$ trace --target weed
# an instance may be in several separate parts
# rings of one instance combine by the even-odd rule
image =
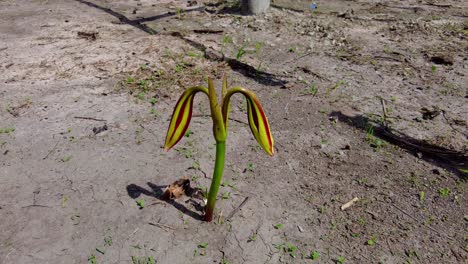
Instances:
[[[365,226],[367,223],[367,221],[365,219],[361,218],[360,217],[357,221],[359,225],[360,223],[361,226]]]
[[[280,223],[277,224],[273,226],[275,229],[280,229],[284,227],[284,224]]]
[[[286,246],[286,251],[291,257],[296,258],[297,247],[289,243]]]
[[[248,163],[247,170],[251,172],[255,171],[254,170],[254,166],[253,163]]]
[[[433,73],[437,71],[437,67],[434,65],[432,65],[431,68],[431,70]]]
[[[104,238],[104,242],[106,246],[112,246],[113,242],[112,237],[109,236],[109,237]]]
[[[367,241],[367,245],[372,246],[376,244],[377,242],[377,238],[374,234],[372,237],[372,238]]]
[[[67,155],[65,156],[60,160],[63,162],[67,162],[71,160],[72,156],[71,155]]]
[[[247,242],[249,242],[256,241],[257,237],[257,233],[253,233],[249,238]]]
[[[146,94],[143,92],[139,92],[141,93],[138,93],[136,97],[140,100],[145,100]]]
[[[222,39],[221,52],[222,53],[223,53],[224,49],[227,45],[228,44],[232,44],[233,42],[233,41],[232,37],[228,35],[224,35]]]
[[[419,200],[421,204],[424,200],[425,198],[425,192],[423,191],[422,190],[419,194]]]
[[[199,170],[200,168],[200,164],[198,160],[194,160],[193,165],[192,163],[192,168],[196,170]]]
[[[321,206],[318,210],[318,211],[320,214],[324,214],[325,212],[326,211],[324,206]]]
[[[180,19],[182,18],[182,14],[183,10],[181,8],[177,8],[176,10],[177,18]]]
[[[262,42],[256,42],[255,45],[255,52],[256,54],[260,54],[261,51],[264,45]]]
[[[315,96],[317,94],[318,90],[315,86],[316,85],[312,84],[309,86],[308,93],[309,94]]]
[[[132,256],[132,264],[155,264],[156,262],[154,258],[155,257],[149,256],[151,257],[143,256],[145,257],[140,257]]]
[[[312,260],[315,260],[319,258],[320,257],[320,253],[318,251],[314,251],[312,252],[311,252],[309,256],[305,257]]]
[[[186,56],[197,58],[202,58],[203,56],[203,54],[197,52],[191,51],[190,51],[186,53],[188,55]]]
[[[288,50],[288,52],[293,53],[297,52],[296,51],[296,47],[289,47]]]
[[[150,105],[155,105],[157,103],[157,99],[153,97],[149,99],[149,102],[152,104]]]
[[[230,199],[231,197],[231,193],[229,192],[224,192],[222,195],[222,199]]]
[[[443,188],[439,189],[439,193],[441,197],[446,197],[450,195],[451,191],[448,187]]]
[[[384,146],[386,145],[386,142],[374,136],[374,127],[370,125],[367,131],[367,136],[366,138],[367,140],[374,149],[379,150]]]
[[[243,44],[239,49],[236,55],[236,59],[239,61],[240,61],[242,57],[246,54],[245,47]]]
[[[344,264],[346,260],[345,257],[341,256],[339,256],[338,258],[337,256],[336,263],[339,264]]]
[[[137,198],[136,203],[139,207],[139,209],[143,209],[145,206],[145,201],[142,199],[138,199]]]
[[[198,248],[203,248],[204,249],[208,247],[208,243],[205,242],[200,244],[199,243]]]
[[[160,114],[155,111],[157,110],[153,108],[150,110],[150,114],[155,115],[153,116],[158,117],[159,115]]]
[[[7,127],[9,128],[0,128],[0,134],[4,133],[5,134],[10,134],[14,132],[15,130],[15,128],[11,127]]]
[[[135,79],[132,77],[127,77],[126,82],[127,84],[131,84],[135,83]]]
[[[96,256],[94,254],[89,257],[88,258],[88,262],[91,264],[97,264]]]
[[[188,138],[188,136],[189,138],[192,133],[193,135],[193,133],[190,128],[188,128],[185,133],[184,136]]]

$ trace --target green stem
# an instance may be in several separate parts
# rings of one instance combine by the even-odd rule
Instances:
[[[204,219],[209,222],[213,220],[214,210],[215,205],[218,191],[221,183],[224,168],[225,156],[225,141],[221,142],[217,142],[216,147],[216,155],[215,166],[211,186],[209,191],[207,204],[206,206]]]

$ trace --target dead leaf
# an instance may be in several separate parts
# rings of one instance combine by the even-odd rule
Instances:
[[[190,180],[186,178],[182,178],[178,180],[177,180],[167,187],[163,195],[162,194],[162,199],[166,200],[179,198],[181,196],[190,194],[192,189],[190,185]]]

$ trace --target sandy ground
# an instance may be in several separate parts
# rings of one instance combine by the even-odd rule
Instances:
[[[153,263],[196,263],[465,263],[468,259],[468,209],[466,174],[459,171],[467,166],[468,79],[467,4],[463,1],[317,1],[318,9],[311,11],[306,1],[277,1],[267,14],[256,17],[241,17],[234,2],[182,1],[13,0],[0,2],[0,242],[0,263]],[[222,74],[229,74],[230,84],[248,87],[257,92],[269,118],[276,144],[276,155],[270,159],[256,144],[246,124],[245,104],[239,97],[233,101],[228,144],[228,157],[215,222],[201,222],[200,200],[186,197],[170,202],[161,201],[159,197],[164,187],[182,176],[190,177],[193,186],[203,190],[210,184],[214,150],[207,100],[201,96],[196,99],[190,133],[171,152],[163,152],[162,146],[172,110],[179,94],[188,86],[202,84],[207,76],[214,76],[219,87]],[[356,197],[360,200],[343,211],[340,206]],[[390,128],[398,137],[388,136]],[[141,209],[136,201],[145,201]]]

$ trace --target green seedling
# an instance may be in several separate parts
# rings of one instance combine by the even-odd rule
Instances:
[[[200,244],[199,243],[198,248],[203,248],[204,249],[208,247],[208,243],[204,243],[206,242]]]
[[[132,77],[128,77],[126,80],[127,85],[128,84],[132,84],[135,83],[135,79]]]
[[[61,160],[63,162],[67,162],[71,160],[72,156],[70,155],[66,155],[68,156],[64,156]]]
[[[277,224],[273,226],[275,229],[280,229],[284,227],[284,224],[280,223]]]
[[[8,128],[0,128],[0,134],[4,133],[6,134],[10,134],[14,132],[15,130],[15,128],[10,127]]]
[[[449,196],[451,192],[449,188],[447,187],[441,189],[440,188],[439,193],[441,197],[445,197]]]
[[[141,92],[137,94],[137,98],[140,100],[144,100],[146,96],[147,95],[143,92]]]
[[[96,256],[94,254],[92,255],[88,258],[88,262],[91,264],[97,264]]]
[[[245,48],[244,50],[245,46],[243,44],[239,49],[236,55],[236,59],[240,61],[241,59],[246,53]]]
[[[253,233],[249,238],[247,242],[252,242],[257,240],[257,233]]]
[[[421,204],[424,200],[425,198],[425,192],[423,191],[422,190],[419,194],[419,200]]]
[[[157,103],[157,99],[153,97],[149,99],[149,102],[153,105],[155,105]]]
[[[132,264],[155,264],[156,262],[154,258],[155,257],[149,256],[151,257],[140,257],[132,256]]]
[[[249,163],[247,167],[247,170],[251,172],[253,172],[254,171],[254,167],[253,163]]]
[[[168,150],[178,143],[184,136],[190,122],[192,112],[194,96],[200,92],[208,96],[210,104],[211,115],[213,123],[213,133],[216,143],[216,157],[213,175],[204,217],[205,221],[213,221],[215,204],[223,173],[225,160],[225,145],[227,137],[228,124],[231,96],[237,93],[244,95],[248,106],[247,113],[251,131],[257,141],[267,154],[274,155],[274,141],[270,131],[269,123],[257,97],[252,91],[241,87],[233,87],[228,90],[227,77],[223,80],[221,101],[218,101],[212,78],[208,78],[208,88],[201,86],[195,86],[187,89],[182,95],[175,106],[170,124],[167,133],[164,148]]]
[[[222,195],[222,199],[230,199],[231,197],[231,193],[229,192],[224,192]]]
[[[316,251],[311,252],[310,255],[306,258],[313,260],[315,260],[319,258],[320,257],[320,253]]]
[[[437,70],[437,67],[434,65],[431,66],[431,70],[434,74]]]
[[[104,238],[104,242],[106,246],[112,246],[113,242],[112,237],[109,236],[109,237]]]
[[[227,45],[228,44],[232,44],[233,42],[233,40],[231,36],[227,35],[226,35],[224,36],[223,36],[221,48],[221,53],[223,53],[224,49]]]
[[[315,96],[317,94],[318,90],[314,84],[311,84],[307,90],[302,94],[306,95],[310,95]]]
[[[289,243],[288,243],[285,248],[286,251],[291,257],[296,258],[297,247]]]
[[[336,261],[337,264],[344,264],[346,260],[345,257],[341,256],[339,256]]]
[[[377,237],[374,235],[373,234],[372,238],[367,241],[367,245],[371,246],[375,245],[377,241]]]
[[[137,198],[136,203],[139,207],[141,209],[143,209],[145,206],[145,201],[142,199],[138,199]]]

